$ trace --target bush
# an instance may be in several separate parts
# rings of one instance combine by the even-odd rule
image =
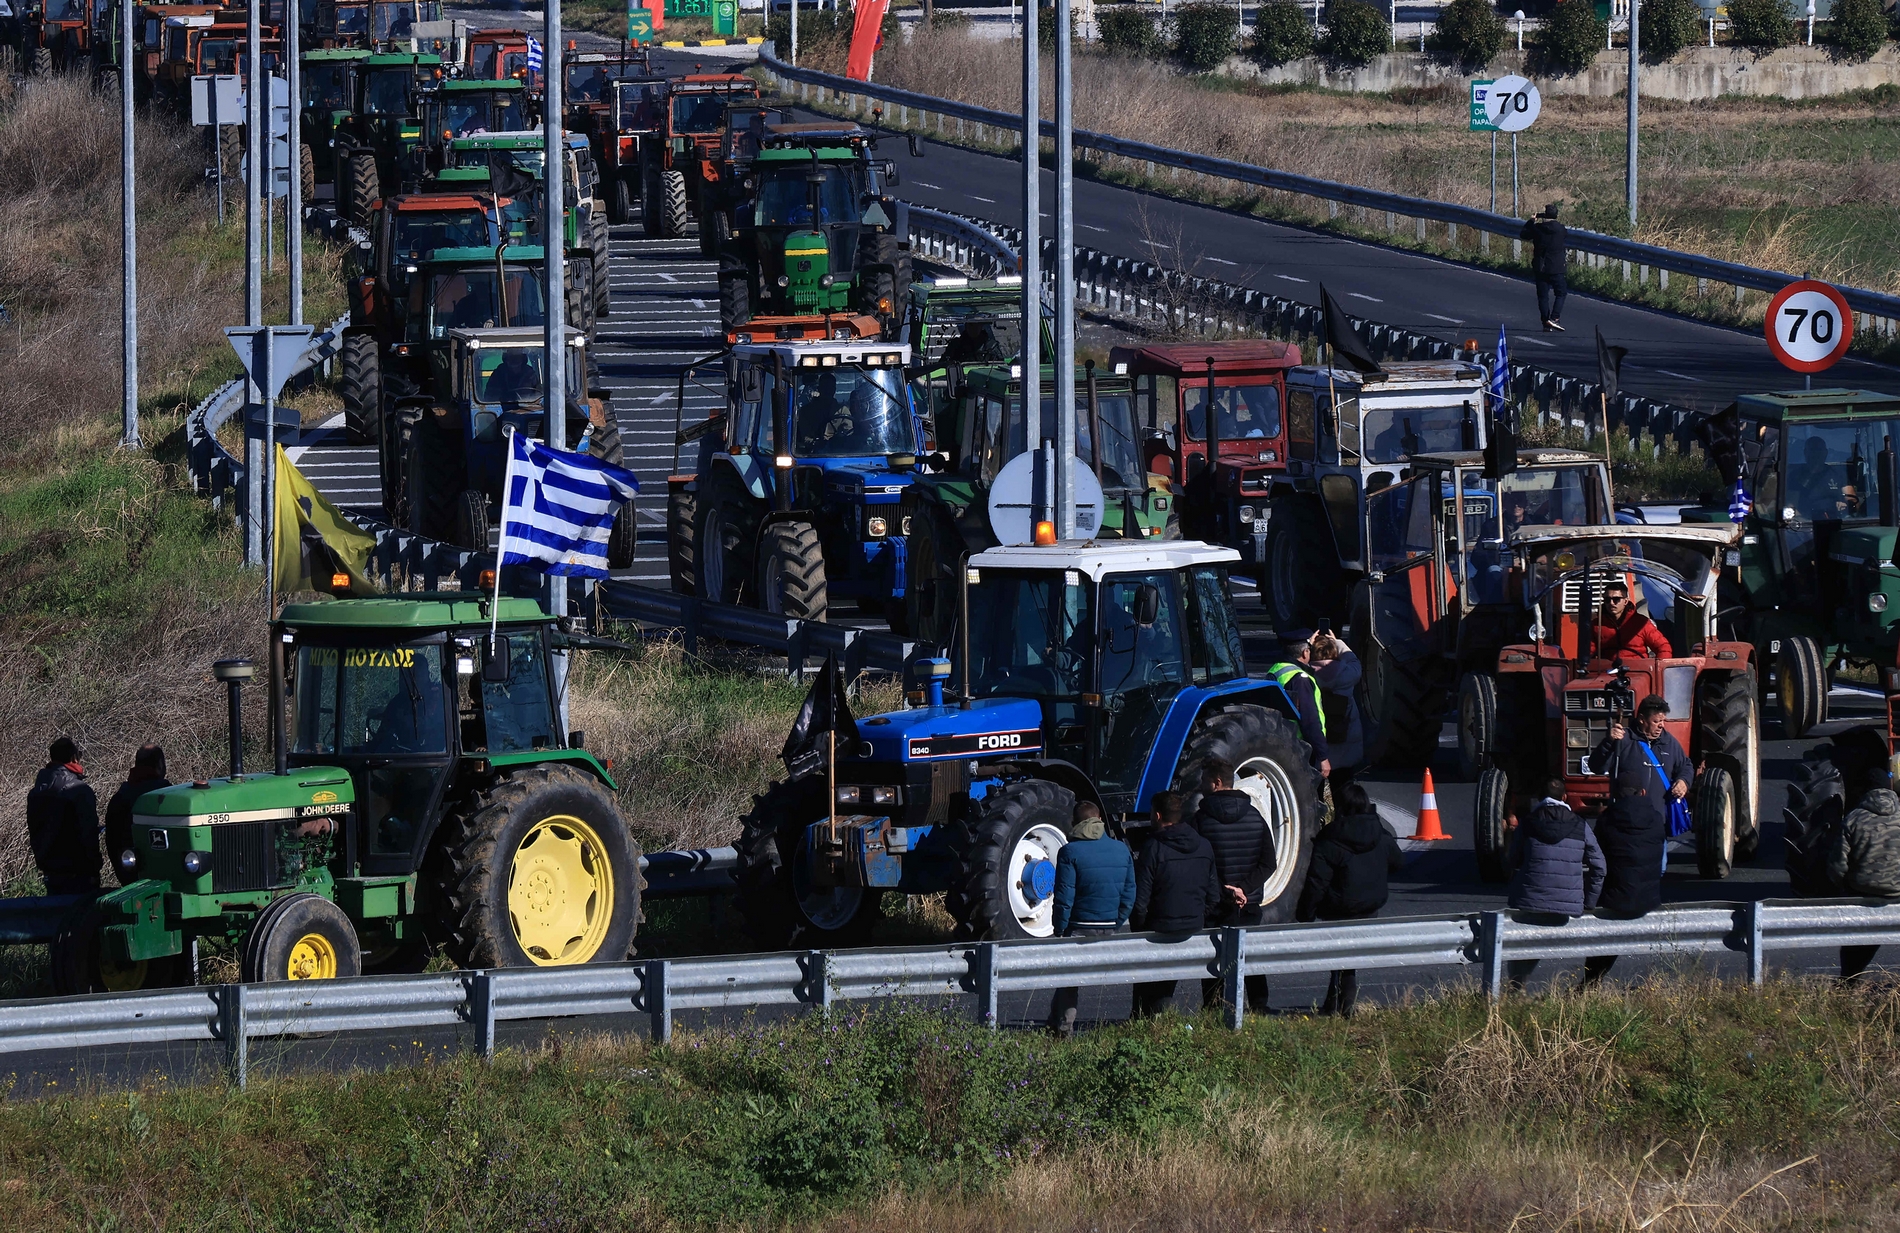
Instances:
[[[1216,69],[1238,50],[1240,33],[1237,12],[1233,5],[1216,0],[1194,0],[1175,9],[1173,16],[1174,36],[1173,52],[1183,67],[1192,72],[1206,72]]]
[[[1700,42],[1706,30],[1704,12],[1694,0],[1649,0],[1641,6],[1639,17],[1639,51],[1647,62],[1657,64],[1670,60],[1686,47]]]
[[[1888,21],[1879,0],[1837,0],[1834,7],[1832,41],[1841,52],[1855,59],[1865,60],[1879,51],[1888,34]]]
[[[1730,0],[1728,11],[1734,41],[1745,46],[1762,50],[1772,50],[1788,45],[1795,37],[1795,22],[1788,0]]]
[[[1432,50],[1452,56],[1466,69],[1479,69],[1497,56],[1504,46],[1507,32],[1504,22],[1488,0],[1453,0],[1439,15],[1437,29],[1430,43]],[[1680,0],[1680,2],[1693,4],[1693,0]]]
[[[1392,51],[1392,31],[1383,12],[1360,0],[1335,0],[1328,9],[1325,34],[1320,47],[1328,59],[1339,65],[1358,67],[1368,64],[1377,56]]]
[[[1536,57],[1541,69],[1561,75],[1572,75],[1588,67],[1598,53],[1606,47],[1608,32],[1607,21],[1597,15],[1593,0],[1560,0],[1548,13],[1536,44]]]
[[[1251,58],[1264,66],[1273,67],[1312,55],[1315,42],[1314,30],[1301,7],[1289,0],[1271,0],[1258,8],[1255,28],[1248,49]]]
[[[1133,5],[1102,6],[1097,9],[1097,24],[1103,49],[1111,54],[1156,59],[1162,52],[1162,42],[1154,20],[1140,7]]]

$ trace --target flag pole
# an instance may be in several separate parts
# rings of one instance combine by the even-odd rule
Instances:
[[[502,521],[498,532],[494,573],[494,584],[491,602],[491,626],[488,649],[490,658],[494,656],[496,643],[502,562],[505,556],[508,508],[512,495],[512,480],[514,472],[514,446],[515,428],[510,424],[506,430],[507,452],[502,489],[501,512]]]
[[[1599,394],[1605,443],[1606,469],[1606,479],[1609,487],[1610,505],[1614,511],[1613,443],[1607,409],[1607,390],[1599,388]]]

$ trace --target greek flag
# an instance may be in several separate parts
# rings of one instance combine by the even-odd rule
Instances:
[[[1743,479],[1738,476],[1728,511],[1732,523],[1741,523],[1752,510],[1752,499],[1746,491]]]
[[[542,45],[535,37],[529,36],[527,42],[527,68],[530,74],[540,73],[543,67],[543,52]]]
[[[1498,338],[1495,363],[1491,375],[1490,391],[1494,416],[1503,416],[1506,408],[1509,377],[1509,363],[1508,346],[1505,329],[1501,324]]]
[[[584,454],[560,451],[511,431],[511,450],[504,487],[504,506],[498,553],[502,565],[530,565],[552,575],[604,578],[608,576],[607,544],[618,505],[632,500],[639,488],[634,474]]]

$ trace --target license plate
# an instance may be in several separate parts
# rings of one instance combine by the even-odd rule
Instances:
[[[1269,524],[1269,520],[1264,518],[1255,518],[1252,524],[1254,534],[1263,535],[1267,533]]]

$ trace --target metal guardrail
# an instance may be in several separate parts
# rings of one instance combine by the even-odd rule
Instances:
[[[1017,248],[983,223],[949,212],[908,203],[908,228],[912,251],[987,278],[1018,271],[1020,264]]]
[[[1632,921],[1583,917],[1561,925],[1525,924],[1502,912],[1212,930],[1177,939],[1155,934],[634,961],[563,968],[517,968],[345,980],[216,986],[0,1004],[0,1054],[175,1042],[222,1042],[239,1085],[247,1076],[251,1039],[444,1026],[471,1030],[485,1057],[493,1055],[499,1022],[595,1015],[644,1015],[654,1040],[666,1042],[681,1010],[808,1006],[822,1009],[853,999],[975,995],[979,1020],[996,1027],[1000,994],[1064,986],[1120,986],[1142,981],[1214,978],[1224,983],[1227,1026],[1239,1028],[1244,1015],[1243,978],[1348,969],[1476,968],[1489,997],[1502,995],[1507,962],[1520,959],[1576,960],[1600,954],[1682,957],[1733,952],[1744,957],[1751,984],[1764,983],[1766,955],[1779,951],[1900,943],[1900,902],[1831,900],[1680,905]]]
[[[242,491],[245,481],[245,462],[225,449],[216,435],[227,421],[244,410],[245,380],[239,378],[219,387],[192,409],[185,422],[187,467],[199,492],[218,505],[226,488]],[[349,317],[341,317],[312,337],[309,345],[290,377],[294,378],[336,355]]]
[[[1398,216],[1414,218],[1422,230],[1425,221],[1472,228],[1482,236],[1501,235],[1516,240],[1525,220],[1472,207],[1459,206],[1167,148],[1080,129],[1074,131],[1074,146],[1154,167],[1164,167],[1347,205],[1388,214],[1388,231],[1394,231]],[[762,47],[760,63],[778,84],[793,82],[828,90],[847,99],[854,114],[861,98],[896,105],[898,116],[885,115],[884,122],[908,128],[910,109],[920,113],[920,128],[931,115],[999,129],[1001,133],[1020,132],[1020,115],[787,65],[778,59],[771,43]],[[1667,249],[1580,229],[1568,232],[1571,251],[1751,290],[1774,293],[1800,276]],[[1852,310],[1880,321],[1882,335],[1894,334],[1900,313],[1900,297],[1862,288],[1841,287]],[[1045,139],[1055,138],[1054,121],[1044,120],[1041,131]]]
[[[696,656],[700,639],[714,638],[742,643],[787,656],[790,669],[801,674],[808,659],[835,654],[848,679],[867,669],[903,673],[920,645],[893,634],[855,629],[827,622],[809,621],[689,596],[625,581],[611,580],[595,584],[594,593],[599,613],[613,619],[633,621],[645,627],[680,631],[687,654]]]

